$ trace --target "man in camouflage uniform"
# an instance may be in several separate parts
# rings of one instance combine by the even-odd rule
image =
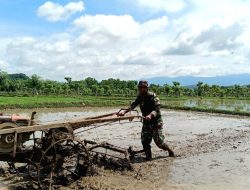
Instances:
[[[150,144],[153,138],[155,143],[159,148],[160,148],[166,151],[168,151],[170,157],[174,157],[174,153],[168,146],[164,141],[165,138],[163,134],[163,122],[160,110],[160,101],[156,94],[148,91],[148,82],[146,81],[139,81],[138,85],[138,89],[139,93],[136,99],[135,100],[127,110],[122,113],[119,113],[119,115],[123,115],[132,110],[137,106],[139,105],[143,116],[144,116],[143,123],[143,125],[141,133],[141,140],[146,157],[147,160],[151,160],[152,158],[151,148]]]

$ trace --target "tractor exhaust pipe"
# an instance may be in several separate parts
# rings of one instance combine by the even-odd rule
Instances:
[[[34,118],[35,120],[36,111],[33,111],[31,115],[30,122],[29,120],[29,125],[27,126],[31,126],[36,124]]]

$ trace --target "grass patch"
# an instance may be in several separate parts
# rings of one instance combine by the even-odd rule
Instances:
[[[73,107],[94,106],[112,106],[129,105],[129,100],[127,99],[116,99],[100,97],[52,97],[37,96],[35,97],[0,97],[0,109],[19,108],[46,108]]]

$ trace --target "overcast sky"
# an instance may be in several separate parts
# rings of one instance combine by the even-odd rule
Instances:
[[[29,0],[0,0],[0,69],[9,73],[24,73],[28,75],[36,74],[45,79],[57,80],[62,81],[65,76],[70,76],[74,80],[79,80],[88,77],[92,77],[99,80],[111,78],[118,78],[124,80],[134,80],[159,76],[167,76],[171,77],[182,76],[213,76],[246,73],[250,73],[250,0],[116,0],[87,0],[79,1],[59,0],[55,1]]]

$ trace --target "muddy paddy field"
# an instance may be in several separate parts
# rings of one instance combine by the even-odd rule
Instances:
[[[114,171],[96,167],[96,174],[93,176],[84,177],[68,186],[59,189],[150,189],[198,190],[209,189],[245,190],[249,189],[250,183],[250,118],[248,117],[217,114],[164,110],[163,108],[162,112],[164,123],[164,132],[168,145],[174,150],[176,157],[171,159],[167,153],[157,148],[153,141],[152,144],[153,160],[147,162],[142,159],[146,156],[142,154],[137,156],[134,162],[132,171]],[[99,142],[106,141],[112,144],[122,147],[127,148],[132,145],[134,149],[141,149],[140,135],[141,127],[141,123],[137,122],[123,123],[117,123],[100,127],[80,133],[78,138],[92,140]],[[68,109],[38,109],[37,119],[39,123],[43,123],[58,120],[62,121],[80,116],[93,116],[118,111],[118,108],[96,108]],[[0,189],[6,188],[15,184],[14,179],[7,179],[1,176]],[[29,115],[32,110],[8,110],[4,113],[17,113]],[[5,163],[1,163],[2,167],[6,167]]]

